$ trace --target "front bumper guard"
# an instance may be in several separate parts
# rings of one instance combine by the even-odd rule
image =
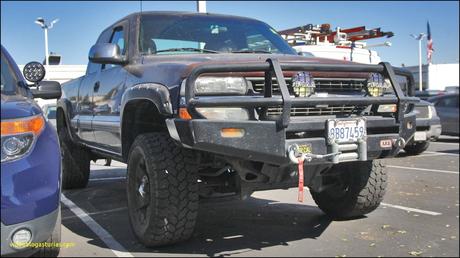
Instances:
[[[169,119],[167,123],[171,136],[186,146],[206,151],[276,164],[282,164],[289,160],[288,150],[290,145],[305,143],[311,145],[317,155],[326,155],[334,163],[350,160],[366,160],[395,154],[413,135],[415,131],[415,116],[413,112],[406,113],[410,104],[417,103],[420,99],[404,95],[395,75],[400,75],[407,78],[409,95],[413,95],[414,89],[414,81],[411,73],[405,69],[394,68],[388,63],[381,63],[377,65],[351,64],[280,63],[275,59],[267,59],[266,62],[239,64],[206,64],[195,67],[187,78],[185,86],[185,106],[192,117],[202,117],[196,110],[197,107],[227,107],[260,108],[276,106],[282,106],[282,113],[277,121],[215,121],[203,119],[184,120],[180,119]],[[313,120],[309,118],[299,121],[290,117],[291,107],[296,107],[320,105],[339,105],[374,105],[397,104],[397,111],[394,118],[372,117],[365,117],[368,119],[373,118],[372,124],[368,123],[368,128],[379,127],[397,127],[396,131],[389,133],[384,133],[369,135],[365,141],[357,143],[359,157],[349,154],[343,156],[330,154],[339,152],[344,146],[328,145],[324,137],[314,137],[298,139],[286,139],[286,132],[293,131],[300,131],[325,130],[325,123],[327,118]],[[330,97],[326,98],[316,97],[295,98],[291,97],[282,71],[341,72],[367,72],[380,73],[390,80],[395,94],[390,96],[376,97]],[[238,96],[196,97],[194,89],[195,81],[201,74],[226,73],[236,72],[265,72],[264,96]],[[243,128],[246,132],[246,137],[229,139],[220,137],[220,130],[229,127]],[[272,77],[277,79],[281,95],[273,96]],[[391,150],[379,147],[381,140],[392,140]],[[326,159],[322,157],[318,160]]]

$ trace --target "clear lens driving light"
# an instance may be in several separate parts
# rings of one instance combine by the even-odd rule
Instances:
[[[201,77],[196,80],[195,85],[195,91],[197,95],[242,95],[246,94],[248,86],[246,80],[242,77],[216,77],[204,76],[206,77]]]
[[[380,113],[393,113],[397,111],[397,108],[395,104],[390,104],[386,105],[379,105],[377,112]]]
[[[368,93],[372,96],[376,97],[381,96],[391,87],[389,80],[384,78],[384,76],[378,73],[371,73],[368,78],[367,81],[367,85]]]
[[[198,112],[206,118],[212,120],[247,120],[249,119],[249,115],[247,110],[242,108],[196,108],[197,112]]]
[[[20,229],[14,233],[12,237],[13,248],[14,247],[18,249],[27,247],[27,243],[28,244],[31,242],[32,238],[32,233],[27,229]]]
[[[298,72],[297,74],[292,77],[292,87],[294,92],[297,97],[307,97],[314,93],[315,91],[315,83],[313,78],[309,72]]]

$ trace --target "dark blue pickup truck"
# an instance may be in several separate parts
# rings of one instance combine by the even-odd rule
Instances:
[[[54,129],[44,118],[41,110],[32,98],[36,97],[51,99],[60,97],[61,93],[59,82],[40,81],[44,76],[44,69],[41,64],[34,62],[28,64],[25,68],[27,79],[36,83],[37,89],[30,89],[14,61],[2,45],[1,50],[1,255],[24,255],[36,254],[43,256],[55,256],[59,253],[60,235],[60,180],[61,174],[60,149],[57,135]]]

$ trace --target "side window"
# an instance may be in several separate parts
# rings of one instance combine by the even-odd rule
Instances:
[[[126,51],[124,34],[123,27],[122,28],[121,26],[114,29],[111,37],[109,43],[117,44],[119,46],[121,54],[124,55],[125,55]],[[114,67],[118,66],[117,65],[109,64],[105,64],[107,65],[103,65],[102,69],[108,69]]]
[[[122,27],[117,27],[114,31],[111,38],[110,43],[117,44],[119,47],[122,54],[124,55],[126,50],[125,47],[124,36],[124,32]]]

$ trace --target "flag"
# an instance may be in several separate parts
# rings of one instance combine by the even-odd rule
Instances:
[[[429,22],[427,22],[427,60],[430,65],[432,61],[432,55],[434,50],[433,47],[433,42],[431,33],[430,26]]]

